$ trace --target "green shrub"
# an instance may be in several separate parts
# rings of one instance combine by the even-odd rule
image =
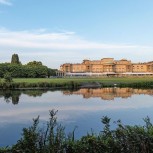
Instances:
[[[111,119],[106,116],[102,118],[102,123],[104,126],[103,130],[98,134],[93,133],[95,132],[88,133],[84,136],[77,140],[74,136],[75,132],[75,128],[70,134],[66,135],[64,127],[57,123],[57,119],[56,115],[57,111],[51,110],[49,113],[50,117],[45,127],[39,127],[39,117],[33,120],[33,125],[28,128],[24,128],[23,131],[22,137],[15,145],[10,148],[0,148],[0,152],[15,153],[104,153],[153,153],[153,126],[148,117],[144,119],[146,125],[142,126],[136,126],[123,125],[120,120],[116,122],[117,128],[111,131],[110,124]]]

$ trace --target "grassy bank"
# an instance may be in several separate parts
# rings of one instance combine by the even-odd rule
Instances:
[[[153,153],[153,126],[148,117],[144,119],[145,124],[143,126],[139,126],[135,125],[136,126],[123,125],[120,120],[115,123],[117,128],[111,131],[110,123],[110,119],[106,116],[101,119],[103,126],[102,131],[97,134],[93,132],[89,133],[77,140],[75,138],[75,130],[68,134],[65,133],[65,129],[62,125],[58,124],[56,116],[56,111],[50,111],[50,116],[49,120],[42,129],[39,125],[39,117],[34,120],[32,126],[28,128],[24,128],[23,131],[22,137],[16,144],[9,148],[8,147],[0,148],[0,152],[5,153]]]
[[[82,84],[87,83],[89,84],[94,82],[99,83],[101,87],[114,87],[114,83],[115,84],[119,87],[145,87],[152,88],[153,86],[153,78],[151,77],[128,77],[120,78],[109,77],[105,78],[39,78],[27,79],[29,78],[22,79],[24,78],[13,79],[13,82],[9,83],[5,83],[2,79],[0,83],[0,88],[4,88],[2,89],[9,88],[13,89],[18,88],[74,88],[80,88]]]
[[[29,78],[22,79],[24,78],[13,79],[15,83],[19,83],[23,82],[28,83],[37,83],[41,82],[54,83],[67,83],[73,81],[78,83],[87,82],[99,82],[108,84],[108,83],[112,84],[110,83],[128,83],[145,82],[149,82],[153,81],[153,77],[126,77],[122,78],[108,77],[110,78],[106,77],[107,78],[101,77],[103,78],[36,78],[30,79],[32,78],[28,79]]]

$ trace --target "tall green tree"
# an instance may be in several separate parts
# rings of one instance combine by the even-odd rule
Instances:
[[[56,70],[54,69],[48,68],[47,66],[43,65],[41,61],[32,61],[28,63],[25,65],[20,64],[19,58],[17,54],[13,54],[15,55],[12,55],[12,59],[11,63],[0,63],[0,78],[9,78],[8,75],[9,74],[10,74],[12,78],[44,78],[56,75]]]
[[[21,64],[21,61],[20,63],[18,54],[13,54],[11,60],[11,64]]]

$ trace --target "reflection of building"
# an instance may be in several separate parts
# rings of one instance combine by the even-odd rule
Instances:
[[[93,89],[89,89],[85,88],[87,89],[81,89],[77,91],[66,91],[62,92],[66,95],[73,94],[79,95],[83,95],[84,98],[86,98],[99,97],[105,100],[113,100],[113,99],[118,97],[125,98],[131,97],[134,94],[144,94],[153,95],[153,90],[149,89],[140,89],[124,88],[109,88]]]
[[[92,60],[94,61],[88,60],[83,60],[83,62],[81,63],[76,64],[66,63],[62,65],[61,64],[60,71],[64,72],[68,75],[89,75],[87,74],[94,75],[115,75],[119,74],[128,75],[142,75],[144,74],[153,75],[153,60],[152,62],[142,63],[131,63],[131,61],[124,59],[119,60],[115,60],[112,58],[104,58],[100,60]]]

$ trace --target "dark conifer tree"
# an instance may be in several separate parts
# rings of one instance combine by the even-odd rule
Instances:
[[[21,61],[20,63],[18,54],[13,54],[11,60],[11,64],[21,64]]]

